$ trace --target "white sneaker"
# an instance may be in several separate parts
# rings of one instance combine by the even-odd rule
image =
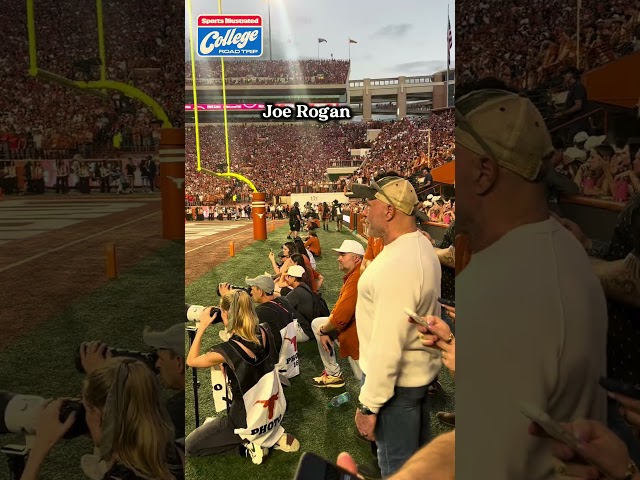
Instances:
[[[285,433],[283,433],[279,439],[273,447],[275,450],[279,450],[290,453],[291,452],[296,452],[300,449],[300,444],[298,440],[292,435]]]
[[[250,443],[245,446],[251,458],[253,463],[258,465],[262,463],[264,457],[268,455],[268,448],[261,447],[254,443]]]

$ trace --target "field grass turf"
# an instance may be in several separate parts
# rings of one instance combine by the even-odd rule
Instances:
[[[184,247],[184,243],[171,243],[152,255],[145,257],[139,264],[124,272],[115,280],[72,305],[59,316],[24,334],[14,343],[0,351],[0,388],[14,393],[36,395],[48,398],[79,395],[84,376],[74,368],[74,353],[81,342],[91,340],[100,340],[117,347],[145,351],[141,333],[146,324],[155,330],[162,330],[184,319],[182,296],[184,283]],[[48,480],[88,480],[80,468],[80,456],[93,452],[93,444],[87,437],[82,437],[71,440],[62,441],[52,450],[43,467],[40,478]],[[6,434],[0,436],[0,445],[24,443],[24,436]],[[0,480],[9,479],[9,474],[6,458],[0,453]]]
[[[338,358],[346,383],[346,389],[351,393],[351,402],[336,409],[328,409],[327,404],[331,397],[343,392],[344,388],[319,389],[308,384],[311,378],[320,375],[323,369],[315,340],[299,344],[300,375],[292,380],[292,386],[284,389],[289,408],[282,424],[286,431],[297,437],[301,444],[300,452],[288,453],[271,450],[261,465],[254,465],[250,459],[233,456],[219,456],[187,458],[186,476],[190,480],[231,479],[292,480],[300,456],[305,451],[312,451],[334,462],[341,450],[351,453],[358,463],[372,463],[373,459],[368,445],[356,439],[354,417],[359,388],[347,360]],[[246,275],[252,277],[265,272],[273,273],[268,257],[270,247],[276,252],[286,240],[288,226],[283,226],[270,233],[268,240],[252,244],[187,287],[185,301],[190,304],[217,305],[219,301],[216,291],[217,284],[224,281],[243,286]],[[320,291],[331,309],[335,303],[342,283],[342,273],[338,268],[336,254],[330,249],[340,246],[343,240],[356,238],[346,228],[341,232],[335,232],[335,223],[330,223],[331,231],[317,230],[323,253],[322,258],[317,260],[317,268],[326,279]],[[435,419],[435,413],[440,410],[453,411],[454,391],[453,382],[447,370],[443,368],[440,378],[446,393],[433,397],[432,414],[432,433],[436,435],[448,429]],[[213,405],[209,370],[199,369],[198,376],[200,387],[199,392],[200,420],[216,415]],[[190,370],[186,377],[186,431],[190,433],[195,427],[192,374]],[[220,342],[218,333],[221,329],[221,325],[214,325],[203,339],[202,352]]]

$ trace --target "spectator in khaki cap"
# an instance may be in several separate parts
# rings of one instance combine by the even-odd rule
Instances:
[[[344,386],[345,382],[335,356],[334,341],[338,340],[340,348],[340,356],[348,359],[356,379],[361,380],[362,372],[359,366],[359,345],[355,314],[357,297],[357,288],[360,277],[360,267],[365,252],[363,246],[355,240],[345,240],[339,248],[331,249],[338,253],[338,262],[340,270],[344,272],[343,283],[336,303],[329,317],[319,317],[313,320],[312,328],[317,341],[321,359],[325,367],[322,375],[313,379],[313,385],[322,388],[336,388]]]
[[[508,91],[497,81],[495,86],[472,90],[456,100],[456,195],[459,203],[456,220],[458,231],[469,235],[472,254],[469,264],[456,279],[458,325],[456,396],[456,423],[460,426],[456,441],[456,473],[461,478],[489,478],[496,480],[523,478],[534,480],[557,478],[548,445],[526,434],[529,421],[520,412],[520,403],[525,402],[538,406],[559,422],[581,417],[605,420],[605,393],[598,385],[599,376],[605,375],[607,316],[604,294],[583,248],[563,226],[551,217],[545,195],[545,179],[554,151],[551,138],[540,113],[527,97]]]
[[[367,185],[353,184],[353,197],[367,199],[369,235],[382,238],[384,248],[362,274],[358,284],[358,294],[356,306],[356,322],[359,342],[360,366],[363,372],[363,381],[355,420],[357,428],[363,437],[377,444],[379,466],[383,477],[388,477],[400,468],[419,448],[430,440],[430,424],[428,386],[436,379],[442,365],[440,353],[424,349],[419,340],[416,325],[409,323],[405,307],[421,315],[442,315],[437,299],[440,295],[441,273],[440,263],[428,238],[417,229],[416,220],[419,203],[415,190],[408,180],[398,176],[386,176]]]

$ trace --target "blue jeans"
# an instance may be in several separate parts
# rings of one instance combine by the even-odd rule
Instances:
[[[634,463],[640,465],[640,445],[631,428],[624,420],[618,410],[620,405],[614,400],[608,397],[607,402],[607,420],[608,426],[619,438],[623,440],[629,450],[629,454]]]
[[[377,448],[377,459],[383,478],[387,478],[399,470],[409,458],[423,446],[430,441],[430,413],[428,391],[428,386],[421,387],[395,387],[393,397],[386,402],[378,413],[375,431]],[[362,381],[363,385],[367,376],[363,375]]]

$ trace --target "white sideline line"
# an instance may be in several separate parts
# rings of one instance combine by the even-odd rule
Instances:
[[[242,233],[245,233],[251,229],[247,229],[245,230],[237,233],[214,241],[212,242],[207,243],[192,249],[185,252],[185,254],[188,253],[195,251],[206,246],[208,246],[219,242],[229,238],[233,237]]]
[[[84,241],[101,235],[108,232],[112,231],[155,215],[158,215],[162,212],[154,212],[154,213],[146,215],[113,227],[73,241],[52,249],[46,251],[32,256],[4,267],[0,268],[0,273],[1,273],[17,266],[24,264],[48,254],[74,245]]]

